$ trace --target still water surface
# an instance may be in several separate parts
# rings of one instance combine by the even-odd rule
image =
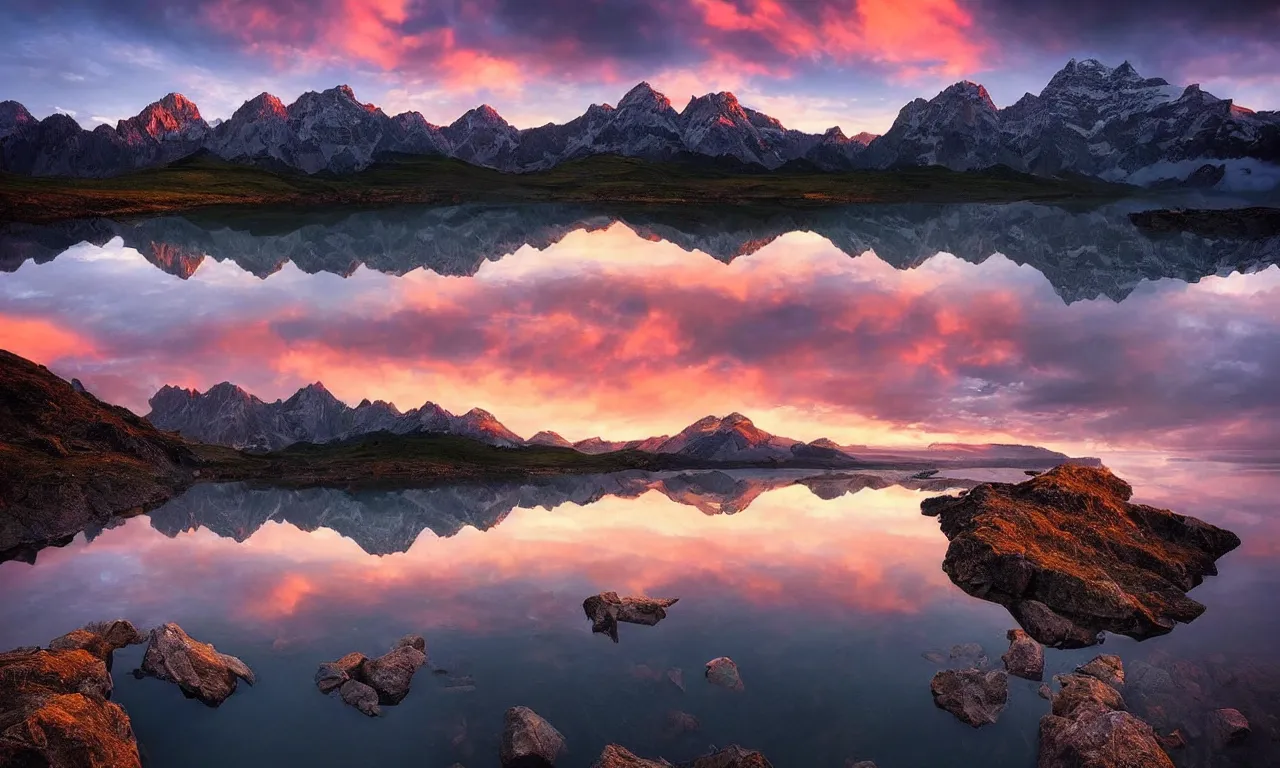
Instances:
[[[1192,596],[1209,607],[1200,620],[1145,643],[1110,636],[1104,648],[1132,663],[1156,655],[1280,661],[1280,513],[1280,274],[1277,243],[1145,238],[1116,208],[1080,212],[1026,205],[857,209],[817,222],[692,224],[563,211],[424,209],[371,212],[257,228],[175,219],[98,227],[97,234],[30,232],[1,241],[0,344],[143,414],[148,396],[166,382],[201,388],[229,379],[270,401],[316,379],[349,403],[382,397],[408,409],[430,399],[456,412],[484,406],[520,435],[551,428],[568,437],[632,438],[674,432],[707,413],[744,412],[771,433],[871,445],[1017,441],[1100,458],[1135,486],[1135,498],[1234,529],[1244,542]],[[555,487],[498,485],[370,494],[325,489],[300,493],[204,486],[161,509],[40,554],[35,564],[0,563],[0,647],[42,643],[86,621],[123,615],[143,627],[170,620],[252,665],[260,679],[214,710],[183,699],[176,686],[115,675],[149,765],[495,765],[503,710],[530,705],[567,735],[569,768],[586,768],[607,742],[677,761],[732,742],[763,750],[778,767],[841,766],[848,757],[894,766],[1034,766],[1037,720],[1047,709],[1030,682],[1011,680],[1011,704],[996,725],[974,731],[932,705],[925,651],[976,640],[998,664],[1010,616],[955,589],[939,568],[947,542],[918,504],[931,493],[890,485],[831,497],[767,472],[645,478],[642,491],[617,494],[618,479],[572,478]],[[378,654],[407,631],[425,635],[431,662],[449,675],[419,674],[409,698],[374,721],[314,690],[315,665],[355,650]],[[658,627],[622,625],[619,645],[591,633],[580,602],[600,590],[681,598]],[[738,661],[747,690],[733,695],[702,680],[703,663],[724,654]],[[696,715],[702,730],[677,736],[663,732],[670,709]],[[1090,658],[1095,650],[1047,653],[1048,675]],[[687,690],[647,677],[680,667]],[[140,647],[117,653],[118,673],[138,665]],[[449,691],[449,678],[472,676],[475,690]]]

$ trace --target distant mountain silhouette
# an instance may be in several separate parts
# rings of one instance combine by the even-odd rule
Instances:
[[[268,521],[285,522],[305,531],[327,528],[357,543],[367,554],[382,555],[408,551],[424,530],[446,539],[469,525],[484,532],[500,524],[515,508],[551,510],[563,504],[588,505],[606,497],[635,498],[651,490],[710,515],[740,513],[764,492],[801,484],[825,500],[861,490],[896,486],[932,492],[973,487],[977,481],[910,477],[908,472],[770,472],[710,471],[653,474],[635,471],[604,475],[567,475],[539,480],[495,484],[455,485],[410,490],[355,492],[325,488],[300,489],[257,488],[242,484],[200,484],[149,514],[152,527],[169,537],[202,528],[243,543]]]
[[[207,258],[230,262],[263,279],[291,262],[304,272],[349,275],[361,265],[396,276],[423,267],[443,275],[473,276],[484,262],[498,260],[527,245],[544,250],[574,231],[597,231],[619,222],[647,239],[662,240],[727,262],[749,255],[789,232],[814,232],[853,257],[870,250],[896,269],[912,269],[943,251],[977,264],[997,253],[1041,271],[1066,303],[1101,297],[1122,301],[1143,281],[1171,278],[1189,282],[1234,271],[1247,272],[1280,262],[1280,238],[1207,238],[1188,234],[1151,235],[1136,227],[1127,216],[1143,204],[1127,201],[1086,210],[1034,204],[870,205],[818,210],[711,210],[667,209],[620,210],[568,205],[409,207],[260,219],[242,215],[225,221],[203,217],[164,217],[124,223],[98,219],[44,226],[0,224],[0,269],[12,271],[26,261],[46,262],[81,241],[101,246],[116,236],[165,272],[189,279]]]

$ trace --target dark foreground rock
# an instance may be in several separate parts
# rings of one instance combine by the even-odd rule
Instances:
[[[734,691],[744,691],[744,685],[741,679],[737,665],[733,660],[727,657],[719,657],[707,662],[705,674],[708,681],[715,685]]]
[[[679,598],[619,597],[616,592],[604,592],[586,599],[583,604],[585,614],[592,622],[592,631],[596,633],[607,633],[614,642],[618,642],[618,622],[653,626],[666,617],[666,609],[677,602]]]
[[[177,684],[188,697],[195,698],[212,707],[218,706],[235,691],[240,679],[252,686],[255,680],[253,671],[240,659],[217,651],[213,646],[193,639],[176,624],[167,623],[151,631],[141,668],[138,673]]]
[[[51,649],[27,648],[0,654],[0,765],[48,768],[140,768],[141,762],[130,720],[123,708],[107,700],[114,686],[109,670],[112,651],[142,639],[127,621],[92,624],[53,640]]]
[[[1039,681],[1043,679],[1044,666],[1044,648],[1024,631],[1020,629],[1011,629],[1007,634],[1010,644],[1009,650],[1001,656],[1006,669],[1011,675],[1034,681]]]
[[[555,761],[565,749],[565,738],[547,721],[527,707],[519,706],[508,709],[505,715],[500,750],[500,760],[503,768],[543,768],[554,765]]]
[[[79,391],[44,367],[0,349],[0,501],[0,561],[17,558],[32,560],[41,547],[63,544],[91,524],[105,524],[115,516],[142,512],[163,502],[191,481],[195,458],[182,439],[161,432],[126,409],[104,403],[85,391]]]
[[[935,674],[930,685],[935,705],[951,713],[963,722],[975,728],[995,723],[1006,705],[1008,697],[1008,674],[1003,670],[984,671],[975,669],[961,670],[944,670]]]
[[[1079,674],[1070,674],[1055,678],[1063,688],[1053,699],[1052,712],[1041,719],[1038,768],[1173,768],[1173,764],[1158,742],[1151,726],[1125,710],[1124,701],[1113,688],[1090,676]]]
[[[1069,649],[1099,643],[1102,630],[1142,639],[1168,632],[1179,622],[1189,622],[1203,613],[1205,607],[1185,594],[1216,571],[1215,560],[1240,545],[1237,535],[1196,519],[1152,507],[1129,503],[1132,488],[1105,468],[1065,464],[1019,484],[983,483],[960,497],[935,497],[922,503],[922,512],[939,518],[942,531],[951,542],[942,566],[953,582],[969,594],[1006,606],[1026,631],[1041,644]]]
[[[358,652],[349,653],[336,661],[320,663],[313,680],[320,691],[327,694],[337,689],[343,701],[355,707],[368,716],[380,715],[379,705],[394,705],[400,703],[409,693],[413,677],[427,661],[425,640],[419,635],[407,635],[396,642],[385,655],[371,659]]]

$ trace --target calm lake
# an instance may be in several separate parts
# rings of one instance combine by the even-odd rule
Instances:
[[[380,398],[408,409],[430,399],[457,413],[481,406],[523,437],[548,428],[572,440],[673,434],[704,415],[741,412],[775,435],[864,446],[1018,443],[1098,458],[1135,487],[1135,499],[1227,527],[1244,541],[1191,596],[1208,607],[1200,619],[1144,643],[1110,635],[1102,648],[1047,652],[1046,679],[1102,652],[1119,654],[1131,670],[1179,661],[1244,669],[1253,693],[1220,682],[1203,694],[1250,717],[1254,742],[1207,765],[1280,765],[1280,686],[1280,649],[1280,266],[1280,241],[1144,235],[1127,220],[1137,202],[1078,209],[1036,205],[881,206],[794,213],[605,212],[562,206],[420,208],[299,215],[286,212],[5,228],[0,241],[0,346],[81,381],[96,396],[146,414],[148,397],[166,383],[201,389],[228,379],[269,402],[316,380],[349,404]],[[184,698],[176,686],[123,674],[140,664],[141,645],[116,653],[114,698],[127,708],[148,766],[364,765],[495,766],[504,709],[529,705],[564,733],[570,750],[559,766],[586,768],[609,742],[676,762],[734,742],[763,751],[778,768],[813,768],[872,758],[882,768],[925,766],[1033,767],[1039,718],[1049,709],[1030,681],[1010,679],[1010,705],[995,725],[973,730],[933,705],[928,682],[939,667],[921,654],[977,641],[997,666],[1013,621],[1005,609],[962,594],[940,569],[947,542],[919,502],[941,491],[913,490],[902,476],[853,479],[800,471],[736,470],[559,478],[552,481],[369,491],[201,485],[162,507],[22,561],[0,562],[0,648],[42,643],[88,621],[124,617],[145,628],[168,620],[250,664],[260,678],[214,710]],[[408,632],[423,634],[434,671],[421,670],[407,699],[373,720],[314,688],[315,666],[352,651],[379,654]],[[581,601],[603,590],[681,599],[657,627],[622,625],[619,644],[591,632]],[[702,665],[720,655],[736,660],[746,689],[736,694],[707,684]],[[1022,480],[1021,471],[976,469],[949,471],[957,490],[981,479]],[[672,733],[666,717],[674,709],[698,718],[697,732]],[[680,668],[683,691],[666,677]]]

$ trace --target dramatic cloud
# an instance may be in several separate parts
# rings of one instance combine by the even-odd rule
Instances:
[[[392,110],[414,108],[443,123],[485,99],[520,126],[572,118],[592,102],[613,101],[640,78],[666,89],[678,107],[691,95],[733,88],[750,104],[771,108],[785,123],[816,131],[838,122],[848,131],[885,130],[899,107],[916,96],[930,96],[960,77],[983,81],[1002,104],[1038,88],[1070,56],[1099,55],[1114,61],[1129,58],[1147,74],[1198,80],[1258,107],[1275,107],[1276,90],[1275,4],[1261,1],[1209,6],[1184,0],[1170,4],[1010,2],[998,0],[471,0],[200,0],[177,5],[156,0],[17,0],[0,11],[0,22],[19,32],[0,54],[0,78],[12,90],[0,97],[18,98],[42,116],[59,104],[81,115],[128,115],[170,89],[185,92],[213,116],[226,116],[242,101],[267,88],[289,101],[303,91],[349,82],[361,96]]]

